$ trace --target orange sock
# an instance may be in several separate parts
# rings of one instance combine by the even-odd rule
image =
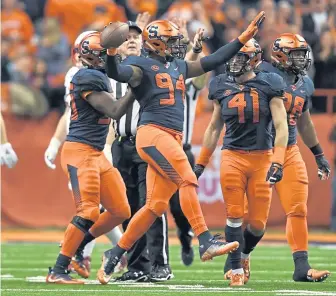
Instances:
[[[208,230],[203,215],[199,201],[196,191],[196,187],[190,184],[180,188],[180,202],[182,210],[187,219],[191,226],[196,236]]]
[[[292,216],[288,216],[287,218],[286,231],[287,240],[290,246],[293,253],[299,251],[307,251],[308,249],[308,232],[307,221],[306,217]]]
[[[99,218],[89,230],[92,235],[93,236],[97,238],[98,237],[110,231],[116,226],[120,225],[124,220],[124,218],[119,216],[113,215],[112,216],[109,212],[105,211],[104,213],[100,214]]]
[[[70,223],[67,228],[65,233],[61,251],[60,253],[65,256],[72,258],[75,254],[78,248],[84,237],[84,233],[75,226],[74,225]]]
[[[147,231],[157,218],[157,217],[152,211],[148,209],[146,205],[140,209],[133,217],[130,222],[125,232],[118,243],[119,247],[124,248],[122,249],[128,250],[133,246],[135,242],[141,238]]]

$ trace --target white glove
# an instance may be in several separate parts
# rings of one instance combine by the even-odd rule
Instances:
[[[18,160],[18,158],[10,143],[8,142],[0,145],[0,149],[1,161],[0,160],[1,166],[4,164],[9,168],[13,168],[16,164]]]
[[[103,152],[105,155],[105,156],[109,161],[113,166],[113,162],[111,150],[111,145],[109,144],[105,144],[103,151]]]
[[[46,165],[50,168],[54,170],[56,167],[55,163],[54,165],[54,160],[55,160],[58,153],[58,151],[62,143],[56,138],[54,136],[51,140],[47,149],[45,152],[44,157]]]

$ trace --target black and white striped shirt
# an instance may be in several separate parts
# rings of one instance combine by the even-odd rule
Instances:
[[[127,110],[126,114],[121,117],[120,120],[115,121],[114,124],[114,128],[118,136],[134,136],[136,135],[138,120],[139,122],[139,116],[140,106],[138,102],[139,101],[134,101],[133,105]],[[116,97],[116,99],[120,99],[127,92],[127,88],[128,84],[126,83],[121,83],[116,81],[112,79],[110,79],[111,85]]]
[[[183,140],[183,144],[189,144],[191,143],[194,124],[196,109],[197,101],[200,91],[193,85],[192,80],[193,79],[188,79],[185,84],[186,88],[185,102],[184,115],[184,123]]]

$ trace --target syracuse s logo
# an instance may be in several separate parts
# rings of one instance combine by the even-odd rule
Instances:
[[[148,37],[149,35],[149,39],[154,39],[158,37],[158,26],[156,25],[152,25],[154,26],[150,26],[148,30],[149,34]]]

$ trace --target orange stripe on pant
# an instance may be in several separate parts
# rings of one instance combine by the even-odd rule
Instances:
[[[228,218],[243,218],[244,214],[244,197],[246,192],[248,202],[249,212],[248,222],[253,228],[261,230],[265,228],[269,212],[271,200],[271,188],[266,179],[267,172],[271,164],[271,159],[272,151],[253,151],[231,150],[223,150],[221,157],[220,180]]]
[[[292,252],[301,251],[308,251],[308,239],[307,216],[308,183],[308,177],[306,167],[297,145],[294,145],[287,148],[283,172],[283,179],[279,182],[275,184],[275,188],[279,196],[283,208],[287,216],[286,232],[287,240],[291,248]]]

